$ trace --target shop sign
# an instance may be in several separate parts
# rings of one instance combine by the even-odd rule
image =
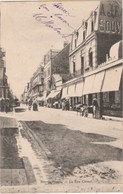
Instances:
[[[122,32],[122,9],[120,3],[113,1],[109,0],[111,1],[104,1],[100,2],[99,15],[99,28],[98,28],[100,32],[115,34],[121,34]]]

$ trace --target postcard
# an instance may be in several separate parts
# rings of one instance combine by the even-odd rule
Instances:
[[[123,60],[122,49],[123,45],[122,36],[122,4],[121,0],[101,0],[63,1],[15,1],[1,1],[0,4],[0,193],[76,193],[109,192],[123,192],[123,106],[122,102],[123,74]]]

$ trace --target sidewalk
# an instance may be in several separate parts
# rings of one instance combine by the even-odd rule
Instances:
[[[106,120],[118,121],[123,122],[123,118],[119,117],[107,116],[104,115],[103,118]]]
[[[103,119],[97,119],[100,120],[107,120],[116,121],[123,122],[123,118],[119,117],[110,116],[104,115],[103,114]],[[68,111],[64,110],[63,112],[69,112],[71,115],[71,113],[77,115],[77,113],[79,117],[80,115],[80,113],[78,113],[75,111],[70,111],[72,110]],[[57,110],[62,111],[62,109],[49,108],[45,107],[39,107],[39,111],[40,110],[43,108],[45,108],[53,110]],[[93,118],[93,117],[91,113],[89,113],[87,118]]]
[[[0,111],[0,128],[17,128],[17,122],[15,117],[13,113],[14,112],[8,113],[1,113]]]

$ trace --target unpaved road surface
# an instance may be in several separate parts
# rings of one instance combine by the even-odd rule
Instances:
[[[90,118],[82,118],[73,112],[63,112],[59,110],[45,108],[41,108],[38,112],[31,112],[27,111],[13,114],[14,121],[7,119],[8,120],[2,119],[0,130],[1,158],[2,162],[0,166],[1,170],[1,192],[76,192],[115,191],[123,191],[123,176],[122,167],[123,163],[122,124],[119,122],[95,120]],[[13,125],[15,121],[16,125]]]

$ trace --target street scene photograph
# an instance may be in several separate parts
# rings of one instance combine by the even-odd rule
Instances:
[[[123,192],[123,89],[123,59],[122,20],[122,0],[107,0],[55,1],[10,1],[0,1],[0,193],[78,193],[111,192]]]

